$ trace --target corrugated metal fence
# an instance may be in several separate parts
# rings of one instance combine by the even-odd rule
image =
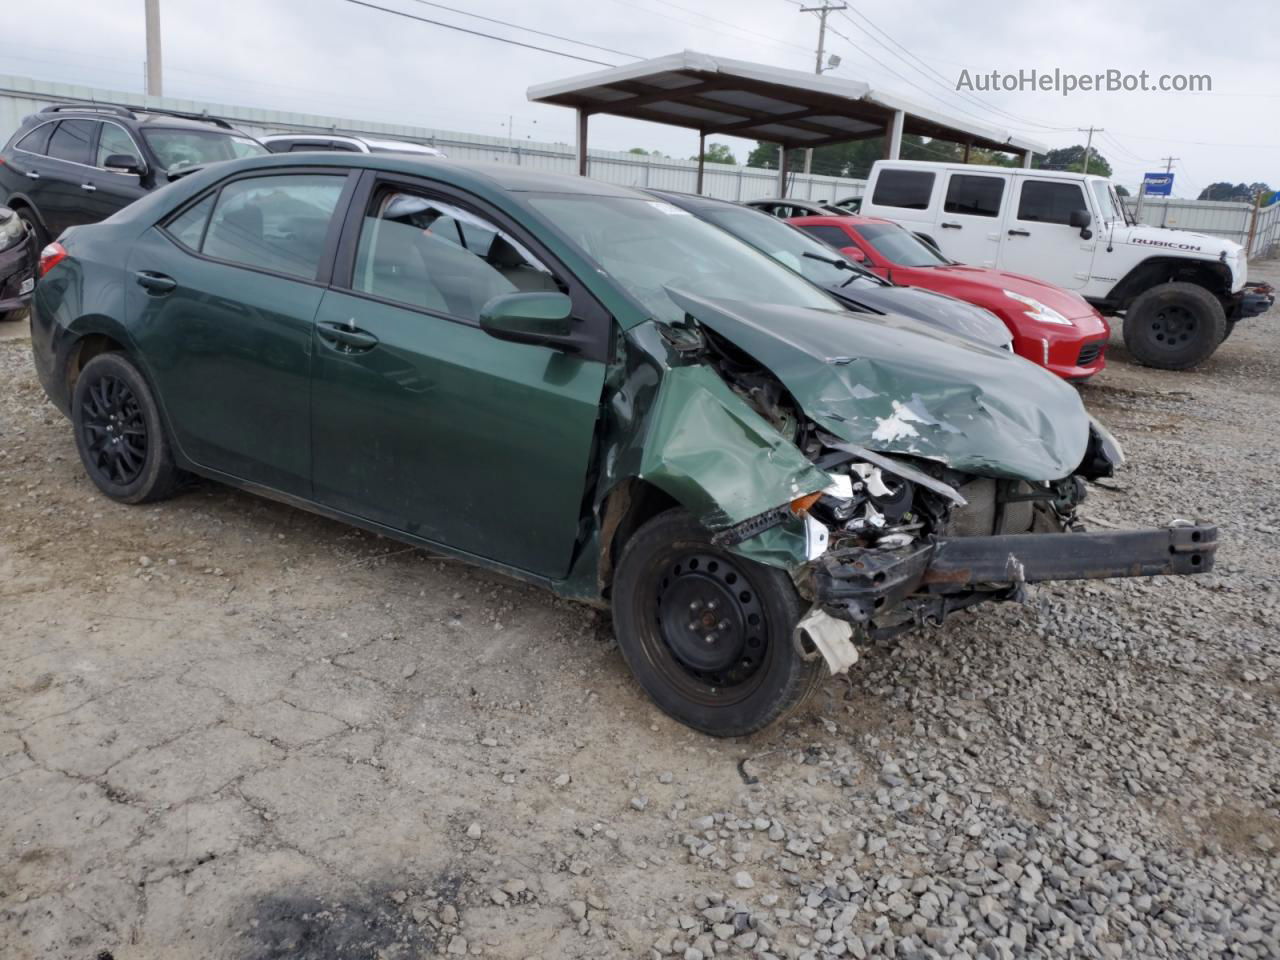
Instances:
[[[1138,219],[1143,223],[1224,237],[1249,246],[1249,256],[1264,257],[1280,254],[1280,201],[1256,210],[1253,204],[1240,202],[1187,200],[1181,199],[1144,197]],[[1130,197],[1123,200],[1131,213],[1137,212],[1137,197]]]
[[[453,159],[470,162],[513,163],[549,172],[573,174],[577,165],[573,145],[525,141],[516,143],[500,138],[412,126],[259,109],[225,104],[165,97],[161,98],[0,74],[0,143],[6,141],[25,116],[55,102],[103,102],[122,103],[220,116],[253,135],[294,131],[356,134],[417,142],[441,148]],[[588,175],[618,185],[692,192],[696,189],[696,161],[596,150],[589,150]],[[706,164],[703,193],[728,200],[747,200],[777,195],[777,172],[735,165]],[[808,199],[835,200],[861,195],[866,181],[796,173],[790,180],[789,196]]]

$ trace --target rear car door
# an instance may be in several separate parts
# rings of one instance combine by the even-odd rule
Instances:
[[[946,179],[942,200],[942,212],[938,222],[937,234],[946,234],[945,249],[948,257],[963,263],[992,268],[996,266],[1001,242],[1002,204],[1009,185],[1009,176],[997,174],[974,174],[952,171],[944,174]],[[934,235],[940,246],[944,242]]]
[[[310,498],[310,386],[313,320],[325,289],[345,203],[357,175],[345,170],[305,167],[253,171],[221,182],[145,233],[135,245],[129,260],[129,310],[135,335],[165,409],[175,442],[186,457],[208,470],[301,497]]]
[[[48,163],[46,153],[49,139],[56,126],[56,122],[47,122],[35,126],[16,138],[0,164],[0,203],[11,206],[16,201],[25,201],[38,209],[40,203],[41,189],[46,181],[44,177]]]
[[[98,121],[86,119],[65,119],[59,121],[49,140],[46,157],[38,166],[40,177],[36,203],[49,237],[54,240],[68,227],[100,219],[90,195],[82,186],[93,172],[93,146],[97,136]]]
[[[600,305],[511,218],[471,197],[425,181],[366,176],[347,222],[332,289],[326,293],[316,318],[315,359],[311,389],[315,498],[335,510],[553,579],[568,573],[579,524],[605,373],[603,344],[611,321]],[[491,337],[478,326],[481,308],[491,297],[511,292],[566,291],[574,301],[574,318],[600,334],[599,356],[573,355],[541,346],[506,342]]]
[[[1091,211],[1082,183],[1072,180],[1039,179],[1032,176],[1015,177],[1017,195],[1010,204],[1005,220],[1006,229],[1000,256],[1000,266],[1007,271],[1028,275],[1066,289],[1080,289],[1087,285],[1096,245],[1096,231],[1090,239],[1082,238],[1080,228],[1070,226],[1070,214],[1076,210]]]

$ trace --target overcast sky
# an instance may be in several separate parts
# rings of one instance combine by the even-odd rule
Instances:
[[[849,0],[858,13],[832,14],[828,50],[844,60],[833,75],[867,81],[877,88],[1059,147],[1083,141],[1074,126],[1105,127],[1096,144],[1115,168],[1117,182],[1133,188],[1144,170],[1162,169],[1162,156],[1177,156],[1175,194],[1193,196],[1212,180],[1280,182],[1280,58],[1276,53],[1276,7],[1265,0],[1235,0],[1209,7],[1200,0],[1166,0],[1160,3],[1042,2]],[[571,76],[600,67],[398,17],[338,0],[161,0],[166,94],[228,103],[403,123],[505,137],[510,116],[517,139],[572,142],[572,114],[564,109],[529,104],[525,94],[529,84]],[[688,49],[811,71],[818,23],[793,0],[444,0],[446,5],[621,51],[609,53],[478,21],[412,0],[368,0],[380,5],[617,64]],[[0,72],[135,91],[143,89],[144,35],[143,0],[41,0],[36,14],[8,18],[0,44]],[[1213,93],[979,93],[985,105],[958,98],[952,89],[961,69],[980,72],[1055,68],[1080,73],[1117,70],[1212,75]],[[612,118],[592,120],[592,145],[613,150],[641,146],[684,157],[696,152],[695,132]],[[947,85],[930,75],[893,40],[943,74]],[[730,140],[740,161],[752,144]],[[991,105],[1018,117],[998,116]]]

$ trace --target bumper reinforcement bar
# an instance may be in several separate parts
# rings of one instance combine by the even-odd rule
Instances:
[[[871,550],[837,551],[823,557],[815,564],[812,583],[817,602],[835,616],[857,623],[865,623],[913,594],[947,594],[974,588],[988,588],[1050,581],[1199,574],[1212,570],[1217,543],[1217,526],[1206,524],[1177,524],[1164,528],[1133,530],[943,538],[901,554]]]

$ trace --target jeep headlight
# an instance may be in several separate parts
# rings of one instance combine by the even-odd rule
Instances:
[[[1025,312],[1027,316],[1036,321],[1059,325],[1073,326],[1072,321],[1057,311],[1035,299],[1004,289],[1004,294],[1008,297],[1015,300],[1029,308]]]
[[[24,240],[26,236],[26,228],[24,223],[18,215],[8,208],[0,207],[0,251],[6,250]]]

